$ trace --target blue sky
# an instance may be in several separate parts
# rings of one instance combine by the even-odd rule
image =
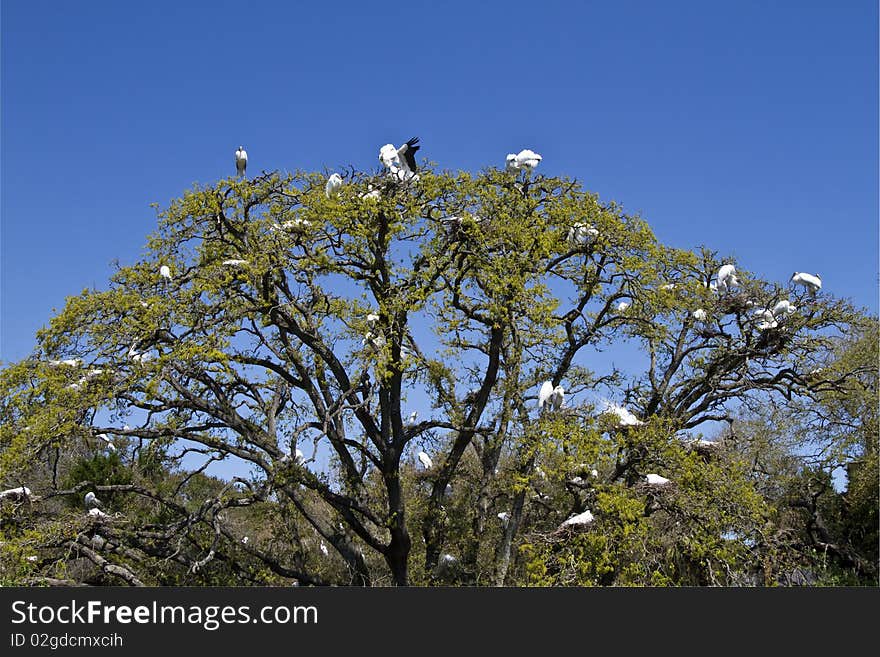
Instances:
[[[711,246],[761,276],[784,282],[796,270],[821,273],[825,290],[877,313],[878,253],[877,3],[873,2],[433,2],[379,3],[199,2],[76,2],[5,0],[2,5],[2,228],[0,235],[0,360],[17,360],[32,351],[34,334],[70,296],[89,286],[105,286],[114,257],[127,265],[140,256],[156,217],[149,203],[165,204],[196,182],[207,183],[234,173],[233,152],[242,143],[250,154],[249,174],[272,169],[374,168],[379,146],[420,135],[423,155],[442,168],[472,170],[503,164],[505,154],[529,146],[543,155],[542,173],[575,176],[589,189],[643,215],[663,242],[679,247]]]

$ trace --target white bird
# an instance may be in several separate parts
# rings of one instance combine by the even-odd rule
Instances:
[[[542,156],[529,149],[525,149],[516,154],[508,154],[506,158],[506,167],[508,171],[518,170],[524,168],[531,170],[535,168],[542,160]]]
[[[708,316],[704,309],[700,308],[693,312],[692,315],[694,319],[700,322],[704,322],[707,320]]]
[[[676,284],[672,283],[662,285],[658,288],[661,290],[671,291],[676,289]]]
[[[110,519],[111,517],[110,515],[105,513],[97,508],[92,508],[88,510],[88,515],[95,518],[106,519]]]
[[[371,332],[367,332],[361,343],[363,347],[369,342],[374,348],[379,349],[383,348],[386,343],[385,338],[381,335],[375,335]]]
[[[609,412],[614,414],[619,418],[618,426],[622,427],[631,426],[640,426],[645,423],[639,419],[627,409],[610,401],[606,401],[604,412]]]
[[[419,461],[426,470],[433,468],[433,461],[424,451],[420,451],[417,456]]]
[[[104,433],[96,435],[97,437],[102,440],[106,443],[108,449],[112,452],[116,452],[117,448],[108,434]]]
[[[563,406],[565,393],[563,386],[556,386],[553,390],[548,400],[551,410],[559,410]]]
[[[164,278],[168,280],[172,280],[171,272],[169,266],[163,264],[160,268],[160,275]]]
[[[545,405],[550,399],[554,392],[554,387],[551,381],[548,380],[543,382],[539,391],[538,404],[539,409],[543,410]]]
[[[815,294],[822,286],[820,276],[802,272],[794,272],[790,280],[790,282],[803,286],[806,289],[812,294]]]
[[[237,172],[240,177],[244,177],[247,165],[248,158],[243,146],[239,146],[235,153],[235,160]]]
[[[418,416],[418,412],[417,411],[413,411],[409,416],[406,423],[409,425],[414,425]]]
[[[85,505],[87,509],[101,507],[101,502],[93,491],[86,492],[84,499]]]
[[[717,273],[717,278],[716,289],[725,292],[729,291],[730,289],[739,285],[739,282],[736,273],[735,266],[732,264],[725,264],[720,267]]]
[[[31,490],[27,487],[23,486],[21,487],[13,488],[2,491],[0,491],[0,500],[4,499],[23,500],[29,498],[32,494]]]
[[[506,525],[509,522],[510,516],[509,512],[504,511],[506,512],[501,512],[497,514],[497,517],[501,520],[502,524]]]
[[[451,554],[446,553],[440,556],[440,562],[445,565],[448,566],[454,565],[458,560]]]
[[[249,541],[249,537],[248,536],[244,536],[242,539],[242,543],[246,545]]]
[[[762,331],[778,327],[778,323],[775,318],[773,313],[769,310],[765,308],[757,308],[752,311],[753,314],[759,321],[757,325],[757,329]]]
[[[616,311],[619,313],[625,312],[630,306],[630,302],[622,301],[618,303],[616,307]]]
[[[325,186],[325,194],[327,198],[335,196],[343,185],[343,178],[337,173],[333,173],[328,179]]]
[[[368,184],[368,192],[360,195],[360,198],[367,200],[378,200],[381,196],[379,189],[373,189],[372,184]]]
[[[776,317],[781,317],[787,315],[792,314],[797,311],[797,307],[793,306],[789,300],[785,299],[780,301],[775,304],[772,310],[772,314]]]
[[[392,175],[403,174],[403,178],[411,178],[417,173],[418,169],[415,157],[415,153],[419,150],[419,137],[413,137],[397,149],[391,144],[387,144],[381,147],[379,154],[379,159]]]
[[[561,526],[563,527],[570,526],[587,525],[593,522],[594,517],[590,510],[585,510],[584,512],[571,517],[564,521]]]
[[[656,474],[646,474],[646,482],[650,485],[660,485],[660,486],[669,484],[670,480],[666,478]]]
[[[373,324],[379,321],[380,317],[377,313],[369,313],[366,317],[366,321],[371,324]]]
[[[570,243],[577,244],[581,244],[585,245],[591,243],[599,235],[599,231],[590,224],[584,223],[576,223],[568,230],[567,239]]]
[[[320,543],[320,550],[324,556],[328,556],[329,552],[328,549],[322,539]]]
[[[304,454],[299,448],[295,448],[295,463],[300,464],[304,463],[305,457],[304,459]]]
[[[78,366],[82,364],[81,359],[78,358],[59,360],[49,360],[50,365],[57,366],[63,365],[66,366]]]
[[[222,265],[232,266],[236,266],[240,265],[247,264],[247,260],[241,259],[230,259],[222,261]]]
[[[598,478],[599,474],[597,469],[591,469],[590,474],[592,477],[597,478]]]

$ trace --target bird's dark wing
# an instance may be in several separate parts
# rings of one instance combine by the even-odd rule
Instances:
[[[418,145],[419,139],[417,136],[407,141],[398,151],[398,155],[402,155],[405,159],[407,165],[411,171],[416,172],[417,170],[417,166],[415,156],[415,152],[421,147]]]

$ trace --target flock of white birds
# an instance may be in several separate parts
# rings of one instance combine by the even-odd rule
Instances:
[[[380,148],[379,159],[389,175],[401,180],[418,180],[418,168],[414,155],[420,149],[418,137],[414,137],[397,148],[392,144],[386,144]],[[785,298],[771,308],[756,308],[752,310],[758,330],[766,330],[778,327],[780,321],[798,310]],[[562,409],[565,399],[565,388],[548,380],[541,384],[538,394],[538,412],[554,412]],[[528,148],[506,156],[506,171],[533,170],[542,161],[542,156]],[[724,264],[718,270],[714,281],[708,287],[720,293],[727,293],[740,285],[734,264]],[[605,400],[603,412],[616,416],[618,429],[645,425],[633,413],[621,405]],[[599,231],[591,224],[577,223],[569,231],[567,237],[571,243],[587,244],[599,237]],[[814,296],[822,287],[820,276],[803,272],[794,272],[789,282],[803,287]],[[111,518],[101,510],[102,504],[93,491],[85,495],[84,502],[89,515],[102,520]],[[560,525],[560,529],[589,525],[594,519],[592,512],[588,509],[568,518]],[[31,490],[24,486],[0,491],[0,499],[23,500],[32,496]],[[326,181],[325,194],[328,198],[335,196],[344,185],[343,177],[334,172]],[[234,152],[237,175],[243,178],[246,174],[248,156],[242,145]],[[658,474],[645,474],[645,483],[650,486],[667,486],[673,482]],[[417,453],[417,459],[425,470],[433,469],[433,460],[424,450]],[[363,341],[381,349],[384,343],[382,336],[368,332]],[[49,360],[51,366],[81,366],[81,359]],[[132,345],[128,355],[137,362],[144,362],[152,356],[148,353],[139,353]],[[697,322],[706,323],[710,317],[704,309],[700,308],[692,312],[692,316]],[[104,370],[90,370],[79,382],[67,387],[76,388]],[[160,278],[172,281],[170,266],[162,264],[159,270]],[[117,451],[109,435],[103,433],[98,435],[110,451]],[[622,300],[614,307],[619,314],[625,312],[632,304]],[[366,318],[369,325],[376,325],[380,319],[377,313],[369,313]],[[378,198],[380,193],[371,186],[362,198]],[[496,514],[505,527],[511,518],[507,511]],[[295,462],[302,465],[305,461],[303,451],[295,449]],[[246,264],[246,260],[232,259],[222,263],[231,266]],[[453,555],[443,554],[443,560],[447,565],[457,562]],[[408,419],[409,426],[415,423],[418,412],[412,412]],[[321,542],[320,550],[326,556],[328,552],[325,544]],[[592,476],[597,478],[598,472],[593,468]],[[665,288],[674,288],[674,284],[667,284]]]

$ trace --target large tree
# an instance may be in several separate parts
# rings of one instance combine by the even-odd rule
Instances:
[[[35,353],[1,372],[0,485],[29,487],[32,494],[3,500],[4,562],[10,581],[168,583],[422,584],[436,582],[493,583],[719,583],[742,560],[766,516],[763,499],[741,458],[717,456],[721,448],[691,441],[695,432],[732,417],[743,404],[843,389],[852,372],[838,371],[830,378],[814,372],[858,314],[843,300],[757,279],[740,267],[738,286],[718,286],[714,278],[722,262],[714,252],[678,250],[660,244],[645,223],[568,179],[490,169],[478,175],[425,171],[411,179],[349,171],[339,192],[326,194],[324,174],[270,174],[195,188],[163,210],[143,261],[118,268],[106,289],[82,291],[39,334]],[[598,354],[620,346],[640,350],[624,370],[596,365]],[[538,388],[546,380],[566,388],[563,408],[536,408]],[[626,406],[639,420],[627,427],[598,401],[602,395]],[[239,476],[225,482],[203,474],[210,463],[234,461]],[[108,517],[85,515],[80,499],[87,489],[103,498]],[[589,525],[561,526],[567,517],[591,509],[595,519]],[[764,311],[785,298],[798,308],[768,320]],[[431,455],[432,467],[415,466],[419,449]],[[670,485],[647,484],[650,473],[664,474]]]

